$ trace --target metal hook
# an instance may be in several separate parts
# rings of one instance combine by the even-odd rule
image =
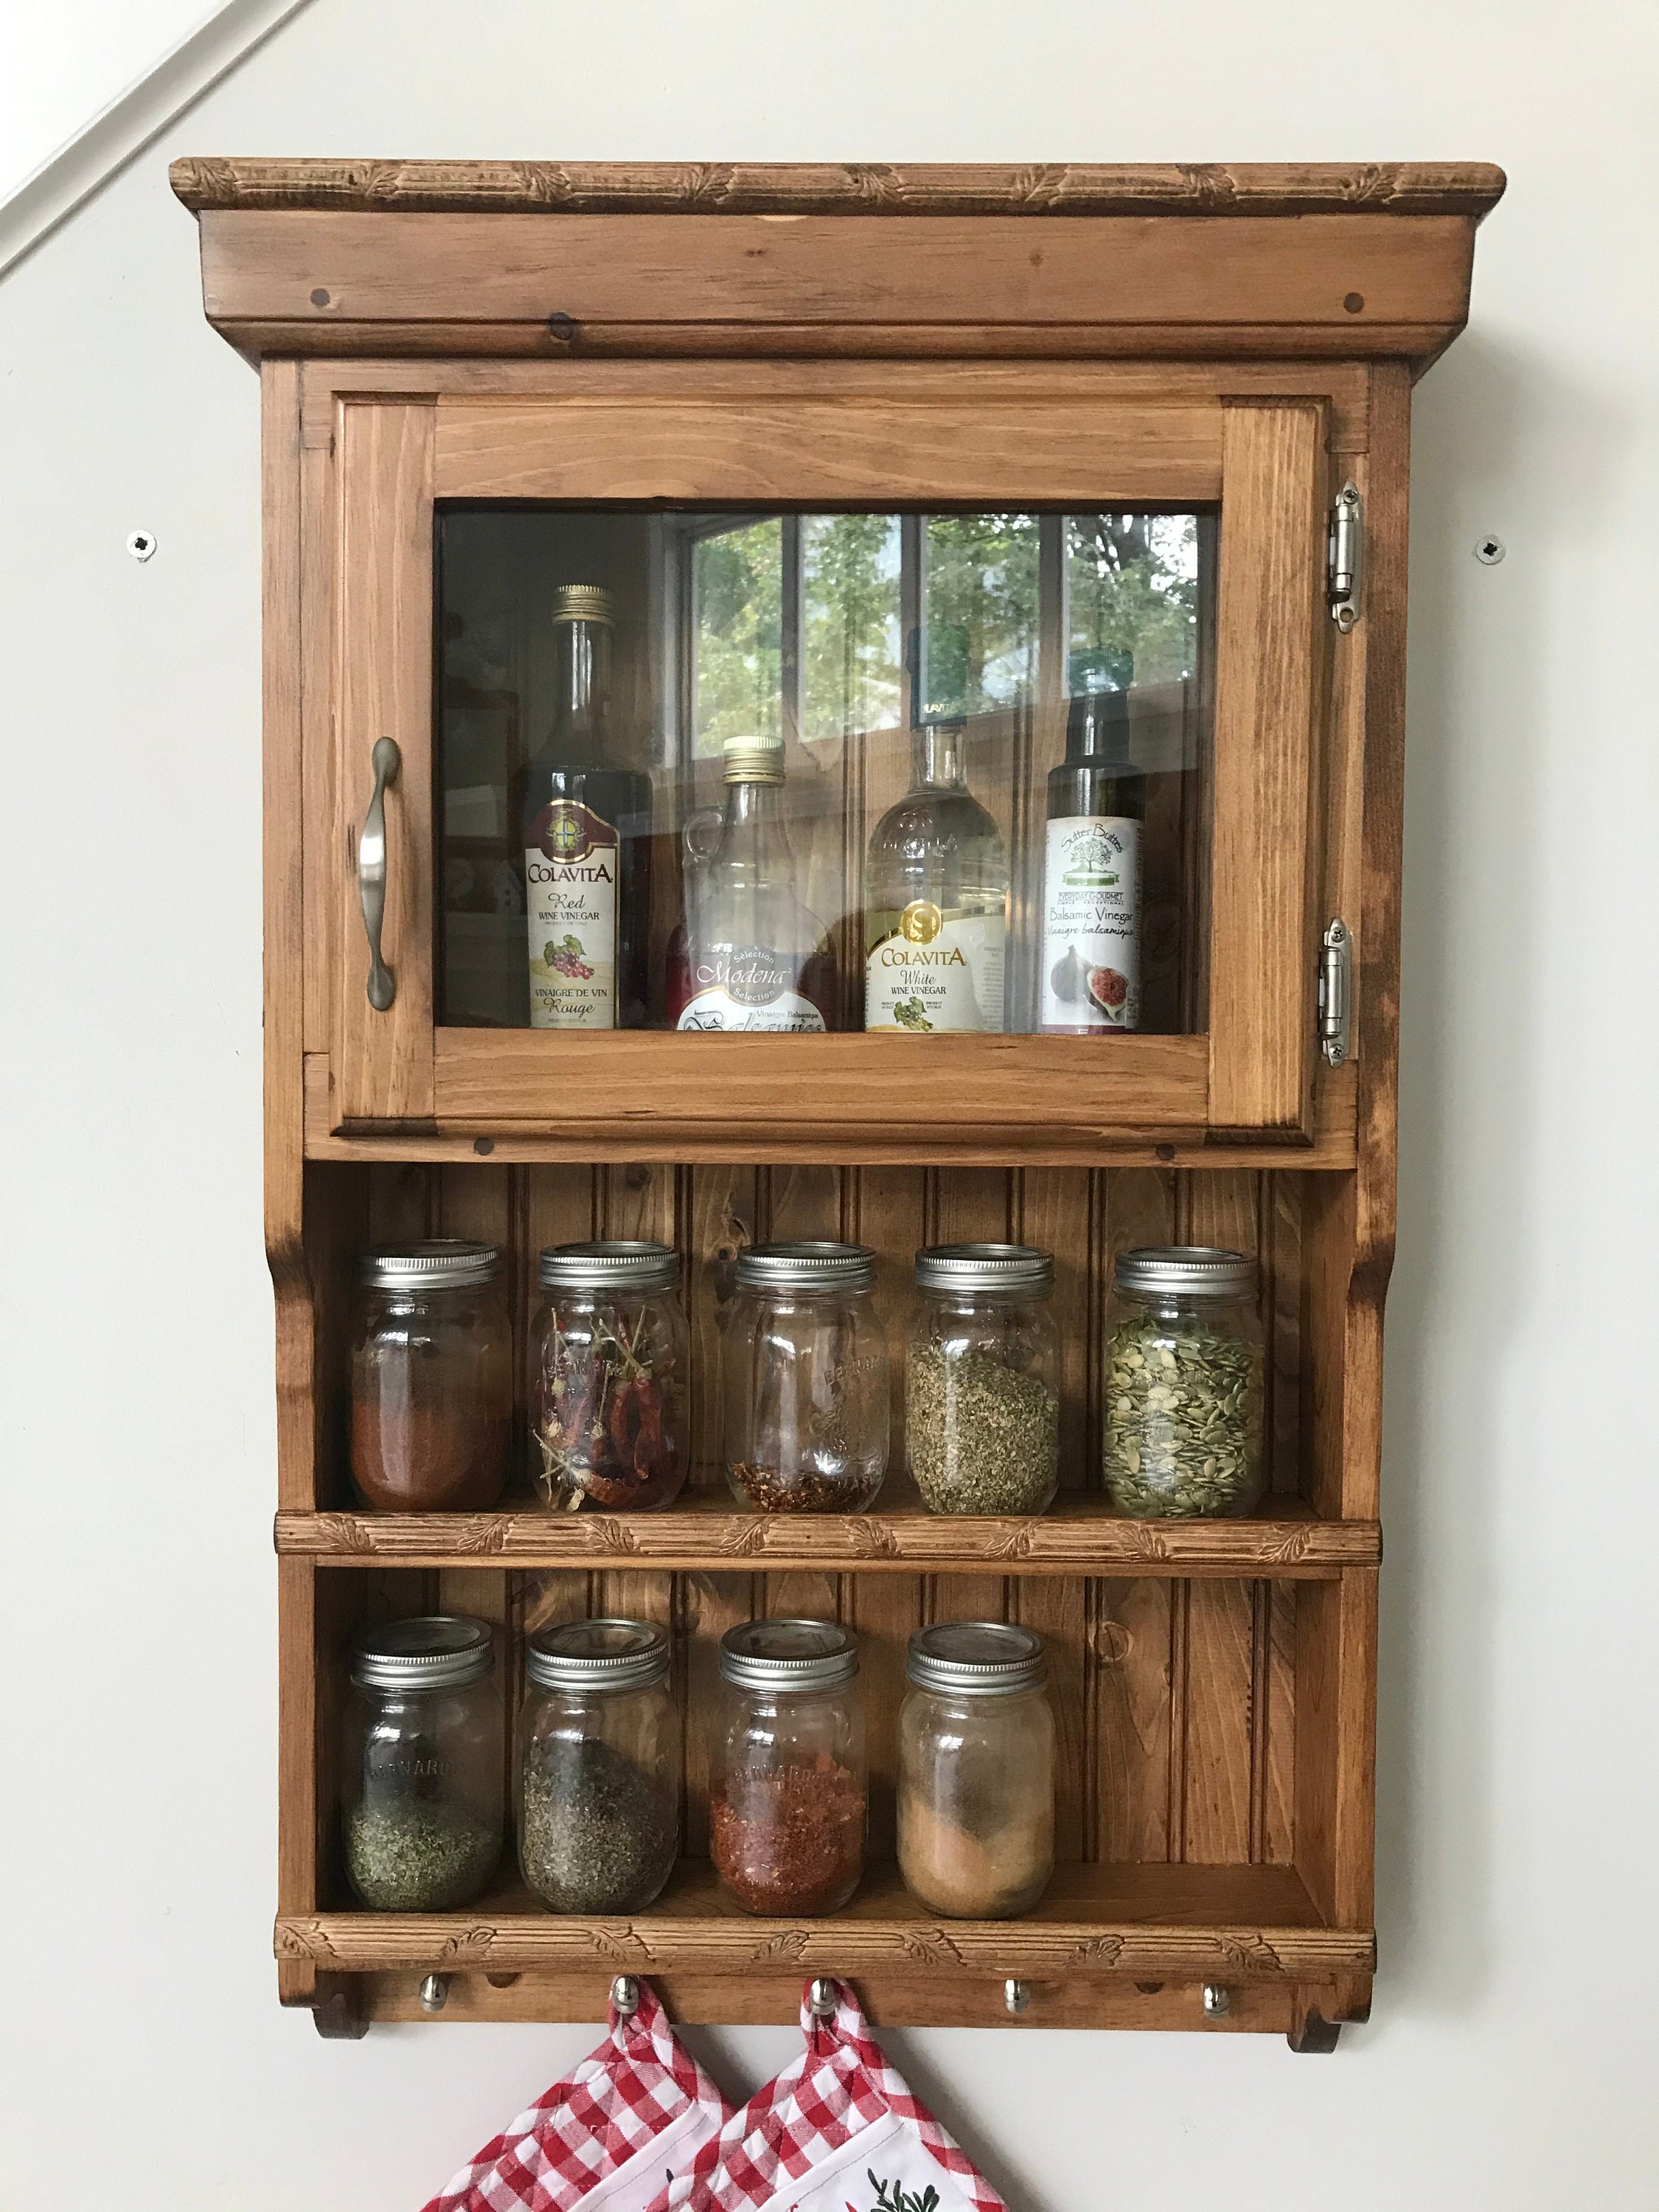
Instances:
[[[834,1981],[826,1977],[817,1977],[812,1981],[809,1993],[809,2009],[813,2017],[820,2019],[833,2019],[836,2009],[837,1992]]]
[[[449,1976],[434,1972],[428,1975],[422,1982],[419,1990],[419,2002],[423,2010],[432,2014],[441,2011],[447,2002],[449,1987]]]
[[[1031,1999],[1031,1990],[1029,1984],[1023,1979],[1009,1978],[1005,1981],[1005,2008],[1010,2014],[1021,2014],[1029,2008]]]
[[[641,1996],[640,1984],[633,1976],[623,1975],[614,1978],[611,1990],[611,2003],[619,2016],[624,2019],[631,2018],[638,2010]]]

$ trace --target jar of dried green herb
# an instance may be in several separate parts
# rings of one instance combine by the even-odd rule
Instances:
[[[432,1616],[394,1622],[360,1638],[351,1658],[352,1692],[343,1726],[341,1796],[345,1868],[352,1887],[365,1905],[404,1913],[440,1911],[471,1902],[487,1887],[500,1859],[504,1821],[504,1720],[495,1686],[493,1637],[488,1622],[467,1616]]]
[[[1058,1482],[1060,1334],[1048,1308],[1054,1279],[1052,1256],[1034,1248],[1007,1244],[968,1243],[931,1247],[916,1254],[917,1309],[908,1333],[906,1366],[906,1443],[908,1469],[927,1508],[943,1515],[1040,1514],[1053,1499]]]
[[[1242,1516],[1255,1506],[1262,1490],[1263,1347],[1255,1299],[1256,1263],[1244,1254],[1211,1247],[1137,1249],[1119,1255],[1106,1353],[1103,1480],[1118,1510],[1137,1518]]]
[[[680,1787],[678,1715],[669,1686],[670,1641],[660,1626],[623,1618],[566,1621],[536,1632],[526,1644],[526,1696],[520,1723],[518,1770],[519,1860],[526,1885],[555,1911],[588,1914],[632,1913],[651,1905],[670,1878],[678,1850]]]

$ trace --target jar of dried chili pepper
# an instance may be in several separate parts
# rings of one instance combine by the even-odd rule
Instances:
[[[609,1511],[651,1510],[671,1504],[683,1486],[690,1461],[687,1412],[688,1327],[679,1294],[680,1261],[672,1248],[641,1240],[566,1243],[541,1252],[538,1277],[548,1297],[534,1323],[531,1356],[532,1475],[536,1486],[550,1508],[574,1511],[589,1502]]]

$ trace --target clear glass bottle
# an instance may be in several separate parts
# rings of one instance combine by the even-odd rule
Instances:
[[[1074,699],[1069,711],[1066,759],[1048,774],[1041,971],[1041,1028],[1045,1034],[1094,1034],[1139,1029],[1140,1019],[1141,829],[1146,812],[1145,775],[1129,757],[1128,692],[1102,690]]]
[[[500,1862],[504,1824],[504,1716],[495,1685],[493,1637],[489,1623],[469,1616],[428,1616],[392,1623],[362,1635],[353,1650],[350,1695],[343,1728],[340,1788],[345,1866],[352,1888],[373,1909],[406,1912],[437,1912],[472,1902],[486,1889]]]
[[[669,1686],[670,1643],[665,1630],[654,1624],[617,1618],[567,1621],[533,1633],[524,1648],[527,1690],[520,1723],[516,1772],[520,1864],[525,1882],[550,1910],[572,1913],[630,1913],[649,1906],[669,1881],[678,1851],[680,1798],[680,1718]]]
[[[765,1618],[729,1629],[720,1643],[721,1703],[711,1780],[710,1855],[722,1884],[744,1911],[790,1919],[833,1913],[849,1901],[861,1879],[867,1818],[867,1776],[863,1723],[856,1691],[859,1654],[852,1637],[834,1622]]]
[[[540,1028],[607,1029],[639,1026],[645,1021],[652,794],[649,776],[623,762],[610,725],[613,607],[610,592],[589,583],[561,586],[553,609],[556,665],[555,717],[545,740],[519,775],[516,807],[525,875],[531,1026]]]
[[[933,722],[913,733],[912,789],[883,816],[870,840],[866,875],[866,959],[865,1026],[866,1030],[903,1035],[1002,1030],[1004,1018],[1004,967],[1009,874],[1006,845],[993,816],[968,790],[962,756],[961,725]]]
[[[1059,1479],[1060,1334],[1048,1305],[1054,1281],[1052,1255],[1034,1248],[990,1243],[931,1247],[916,1254],[917,1306],[908,1331],[906,1359],[906,1446],[908,1471],[928,1509],[944,1514],[1041,1514],[1053,1499]]]
[[[366,1253],[359,1262],[360,1293],[350,1349],[350,1464],[353,1484],[365,1504],[388,1511],[479,1510],[491,1506],[501,1494],[507,1470],[513,1410],[512,1330],[501,1279],[501,1254],[493,1244],[464,1240],[432,1240]]]
[[[890,1425],[887,1337],[873,1304],[875,1255],[865,1247],[811,1241],[752,1247],[738,1257],[735,1290],[726,1320],[721,1356],[726,1467],[731,1486],[739,1500],[763,1511],[859,1512],[873,1500],[885,1475]]]
[[[1023,1626],[972,1621],[935,1624],[911,1635],[907,1658],[908,1690],[901,1711],[897,1828],[900,1870],[907,1887],[929,1910],[946,1917],[999,1919],[1018,1916],[1037,1904],[1053,1873],[1054,1823],[1054,1724],[1046,1692],[1047,1663],[1042,1639]]]
[[[1137,1518],[1236,1517],[1251,1512],[1262,1493],[1263,1340],[1256,1304],[1256,1266],[1252,1257],[1224,1249],[1145,1248],[1119,1255],[1106,1346],[1104,1481],[1117,1510]]]
[[[688,949],[685,975],[677,981],[671,971],[669,1012],[678,1030],[691,1031],[821,1031],[836,1028],[836,963],[822,922],[802,904],[779,797],[784,781],[784,748],[775,740],[733,737],[723,747],[726,803],[717,843],[705,860],[702,856],[708,817],[697,816],[687,825]]]
[[[688,1327],[679,1295],[680,1261],[672,1248],[649,1242],[613,1241],[564,1244],[541,1252],[538,1279],[548,1295],[532,1325],[530,1403],[532,1480],[550,1507],[573,1511],[588,1502],[609,1510],[641,1510],[667,1505],[680,1493],[689,1468]]]

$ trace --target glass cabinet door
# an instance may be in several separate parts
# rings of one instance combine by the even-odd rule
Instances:
[[[716,1131],[763,1145],[792,1130],[867,1138],[872,1122],[1029,1141],[1032,1131],[1304,1137],[1309,1127],[1323,634],[1324,422],[1318,401],[1123,406],[1012,396],[954,402],[894,380],[896,396],[358,400],[341,410],[338,777],[345,872],[331,1091],[335,1126],[599,1128],[622,1116],[674,1147]],[[376,745],[396,744],[396,772],[376,779]]]

